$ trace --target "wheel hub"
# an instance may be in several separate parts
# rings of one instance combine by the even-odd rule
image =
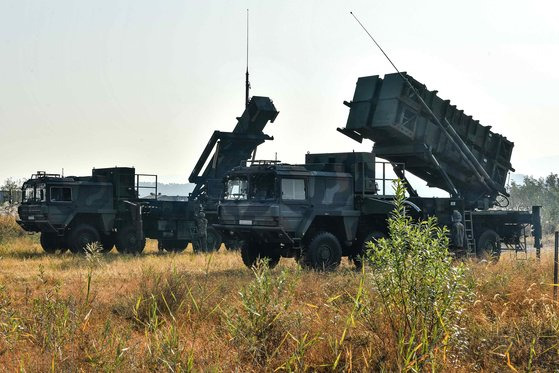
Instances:
[[[319,249],[319,256],[322,262],[328,262],[330,259],[331,255],[331,251],[329,246],[325,245],[321,245]]]

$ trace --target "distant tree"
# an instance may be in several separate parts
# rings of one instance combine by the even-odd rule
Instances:
[[[20,180],[13,180],[12,178],[8,178],[4,180],[4,184],[0,187],[0,191],[2,191],[0,198],[0,205],[6,204],[5,209],[11,211],[12,207],[17,203],[20,202],[21,194],[20,188],[21,182]]]
[[[11,178],[6,178],[3,185],[1,188],[3,190],[9,191],[14,190],[18,190],[19,188],[19,186],[18,181],[16,181]]]
[[[529,208],[534,205],[542,206],[542,228],[544,234],[550,234],[559,228],[559,178],[557,174],[552,173],[546,177],[536,178],[530,176],[526,176],[521,184],[513,181],[510,188],[510,209],[524,209]]]

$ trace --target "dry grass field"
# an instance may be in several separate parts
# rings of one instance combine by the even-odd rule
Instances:
[[[387,314],[362,312],[377,301],[374,292],[368,290],[367,274],[356,271],[345,261],[338,271],[326,273],[299,270],[293,260],[283,259],[275,269],[252,272],[244,267],[238,253],[221,250],[213,255],[194,255],[190,248],[182,254],[159,254],[154,241],[149,243],[142,256],[125,256],[112,252],[106,255],[75,256],[68,253],[56,256],[44,255],[36,236],[19,236],[9,229],[10,218],[0,217],[0,278],[0,368],[4,371],[228,371],[379,371],[412,370],[419,365],[412,361],[402,365]],[[460,317],[457,342],[435,349],[421,369],[462,372],[479,371],[557,371],[559,367],[559,331],[558,306],[552,302],[552,243],[548,240],[542,259],[517,260],[506,253],[498,264],[466,262],[476,294]]]

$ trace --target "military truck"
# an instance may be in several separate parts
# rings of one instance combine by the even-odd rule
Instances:
[[[48,253],[63,252],[69,249],[74,253],[83,252],[87,244],[94,242],[100,242],[102,246],[101,252],[109,252],[116,245],[119,252],[137,253],[142,251],[145,243],[141,225],[141,210],[138,197],[138,191],[135,185],[135,168],[120,168],[94,169],[91,176],[81,177],[64,177],[58,174],[48,174],[40,171],[22,184],[23,200],[18,209],[19,218],[18,222],[23,229],[30,232],[41,232],[40,242],[44,250]]]
[[[205,211],[210,224],[216,221],[219,197],[222,192],[221,181],[227,171],[254,155],[257,146],[272,138],[262,132],[268,121],[273,122],[278,114],[273,103],[268,97],[254,96],[248,103],[233,132],[215,131],[195,167],[189,180],[197,185],[186,201],[157,200],[157,175],[135,174],[135,168],[122,167],[94,169],[91,176],[79,177],[67,177],[43,172],[35,174],[22,185],[23,200],[18,209],[19,217],[18,223],[27,231],[41,233],[41,245],[47,253],[63,252],[69,249],[75,253],[84,252],[88,244],[97,241],[101,243],[103,252],[108,252],[116,245],[118,251],[124,253],[139,253],[143,251],[146,238],[157,239],[159,250],[177,252],[183,251],[190,242],[195,252],[205,245],[209,250],[217,250],[222,244],[221,235],[210,225],[207,230],[207,245],[200,244],[197,221],[199,212]],[[149,197],[141,198],[141,188],[151,188],[155,191]],[[154,178],[155,182],[141,182],[144,177]],[[199,174],[206,163],[204,172]],[[234,242],[230,240],[229,245],[233,246]]]
[[[508,171],[513,169],[510,163],[513,143],[474,120],[406,74],[389,74],[383,79],[377,76],[359,78],[352,103],[344,102],[351,108],[346,127],[338,130],[355,140],[372,139],[375,143],[372,153],[341,153],[307,154],[304,165],[290,165],[273,162],[257,162],[232,170],[225,178],[225,193],[219,208],[219,224],[214,226],[226,237],[234,237],[244,242],[241,251],[243,262],[251,267],[258,258],[267,258],[271,266],[276,265],[281,257],[295,257],[301,264],[317,269],[335,268],[346,255],[359,265],[367,242],[387,235],[387,216],[393,208],[392,196],[387,193],[390,182],[384,169],[391,167],[395,176],[404,181],[407,187],[409,212],[417,219],[435,215],[441,225],[451,226],[457,213],[464,220],[466,245],[456,254],[498,257],[502,249],[526,253],[526,237],[532,233],[538,254],[541,247],[540,206],[534,206],[531,211],[510,211],[504,209],[507,195],[505,184]],[[450,193],[448,198],[421,198],[405,176],[407,171],[425,180],[431,186],[440,188]],[[377,156],[387,161],[377,162]]]

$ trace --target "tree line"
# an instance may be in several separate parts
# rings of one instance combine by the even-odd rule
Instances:
[[[559,175],[552,173],[545,177],[535,178],[531,176],[525,176],[523,182],[519,183],[512,181],[509,188],[510,198],[509,209],[529,209],[534,205],[542,206],[542,228],[544,234],[551,234],[559,228]]]

